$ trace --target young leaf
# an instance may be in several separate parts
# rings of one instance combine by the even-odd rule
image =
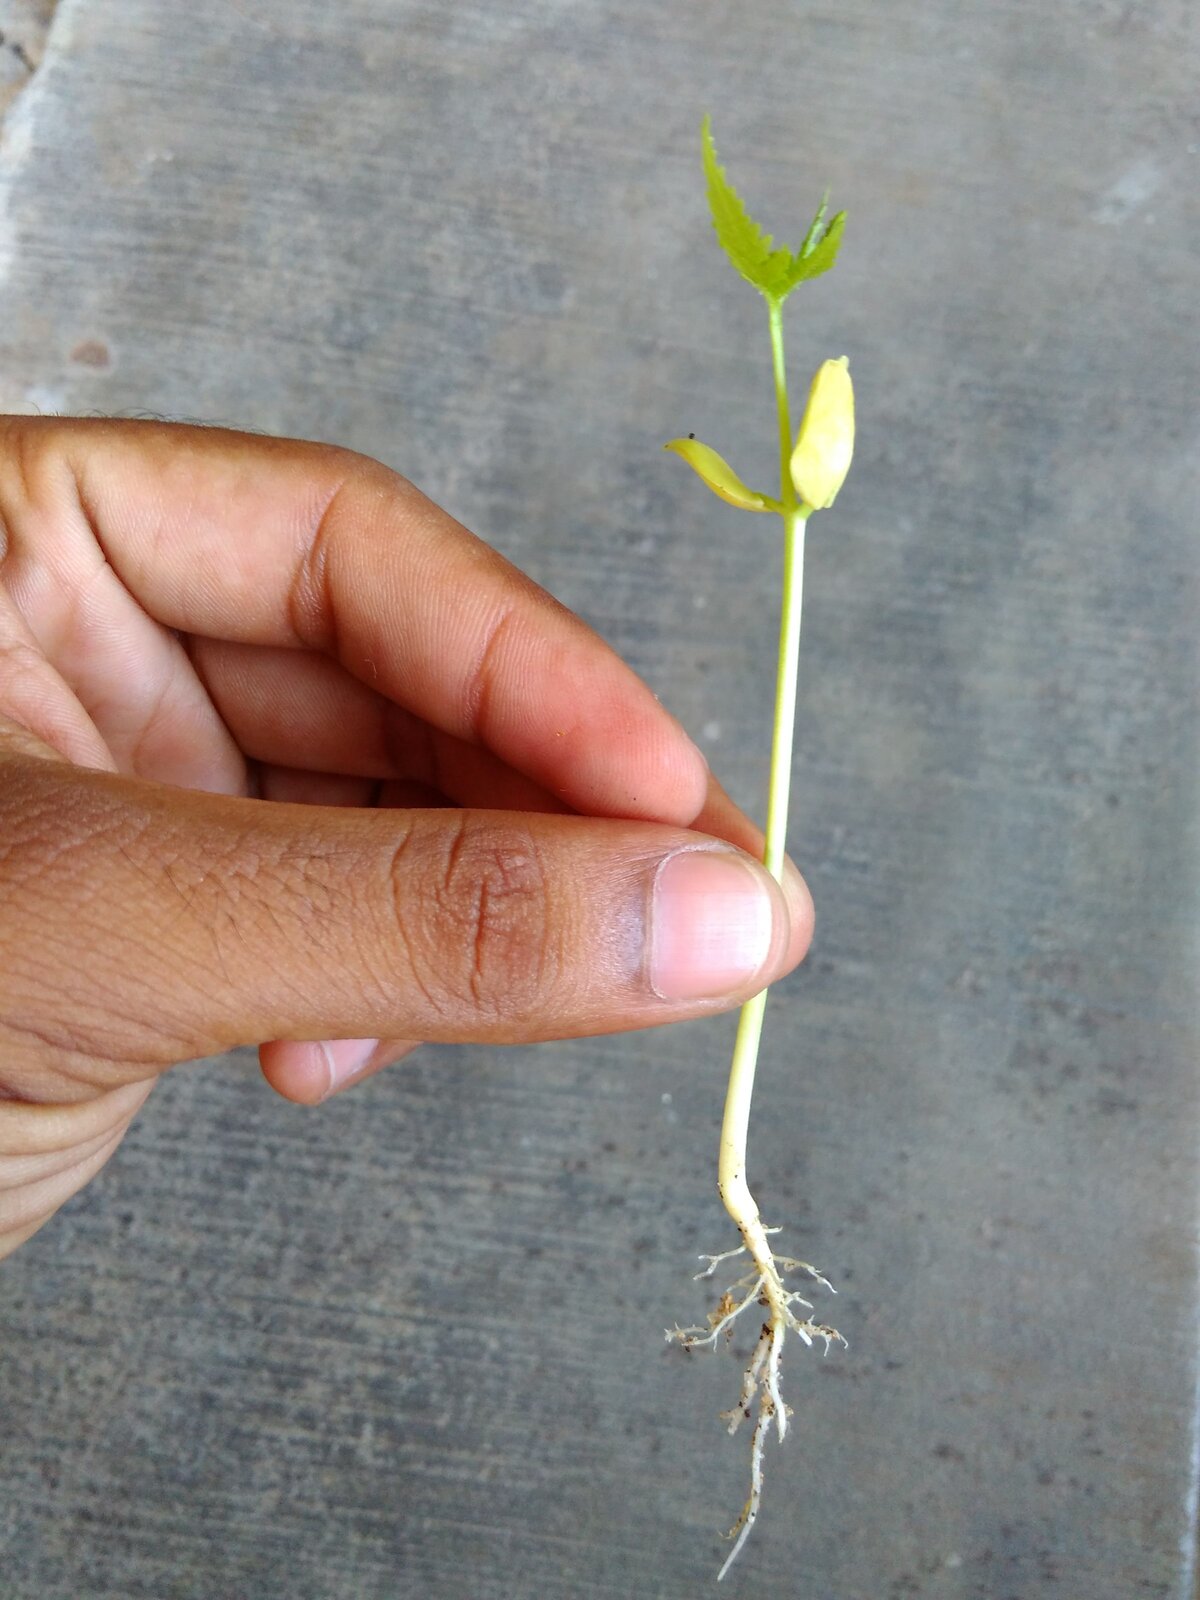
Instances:
[[[846,219],[845,211],[837,213],[822,233],[820,225],[825,207],[823,203],[812,227],[793,263],[785,294],[801,282],[819,276],[833,266],[839,250]]]
[[[797,253],[802,258],[811,255],[820,240],[824,220],[828,210],[829,190],[826,189],[814,218]]]
[[[662,447],[677,454],[686,461],[713,492],[728,503],[746,511],[760,512],[779,509],[777,503],[751,489],[743,482],[719,453],[705,444],[693,438],[680,438],[669,442]]]
[[[780,302],[801,282],[826,272],[835,262],[846,217],[842,211],[825,227],[828,198],[826,194],[799,249],[795,252],[786,247],[773,248],[773,238],[754,221],[720,166],[711,132],[711,119],[706,115],[702,127],[703,160],[711,215],[716,236],[738,272],[770,299]]]
[[[711,119],[706,115],[702,125],[703,160],[712,222],[718,239],[737,271],[757,288],[768,294],[791,262],[791,252],[786,249],[774,251],[772,238],[751,218],[739,196],[728,181],[719,163],[711,132]]]

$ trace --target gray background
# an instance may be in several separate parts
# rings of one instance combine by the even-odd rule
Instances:
[[[812,530],[791,842],[820,908],[813,957],[771,1002],[749,1167],[766,1214],[835,1279],[849,1351],[790,1360],[795,1436],[769,1459],[765,1514],[727,1592],[844,1599],[1191,1596],[1194,1576],[1196,1332],[1196,660],[1198,12],[1191,0],[909,0],[723,5],[713,0],[517,0],[508,4],[62,0],[38,71],[10,109],[0,159],[0,407],[150,412],[342,441],[396,465],[595,624],[684,718],[739,801],[762,811],[773,665],[775,533],[715,502],[658,443],[694,428],[754,479],[771,482],[774,437],[764,314],[712,243],[698,170],[698,121],[710,109],[729,173],[776,231],[794,239],[826,182],[852,215],[838,271],[797,294],[788,328],[797,390],[824,355],[852,356],[861,438],[848,488]],[[0,1592],[25,1597],[691,1597],[708,1591],[746,1481],[746,1446],[720,1432],[741,1364],[669,1351],[661,1329],[706,1309],[690,1264],[729,1240],[714,1192],[715,1147],[732,1020],[537,1049],[429,1051],[316,1114],[273,1098],[247,1053],[170,1075],[105,1173],[0,1274]]]

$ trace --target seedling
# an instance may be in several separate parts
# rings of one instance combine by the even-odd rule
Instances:
[[[827,194],[798,249],[778,248],[750,216],[720,167],[707,117],[701,132],[709,204],[717,237],[738,272],[763,294],[768,310],[780,448],[780,491],[778,499],[748,487],[717,452],[690,434],[663,447],[680,455],[719,497],[745,511],[778,513],[784,532],[781,620],[764,863],[777,880],[782,878],[792,757],[806,525],[811,512],[832,506],[850,465],[854,438],[853,394],[846,357],[825,361],[815,374],[799,430],[793,441],[786,380],[782,310],[785,299],[799,284],[830,270],[836,259],[846,218],[842,211],[827,222]],[[762,1314],[760,1334],[745,1371],[737,1404],[722,1416],[731,1434],[752,1417],[750,1494],[728,1537],[735,1541],[717,1577],[723,1579],[741,1550],[757,1518],[761,1504],[764,1446],[773,1422],[779,1441],[785,1437],[790,1413],[781,1396],[781,1356],[789,1329],[805,1344],[844,1342],[836,1329],[812,1320],[813,1305],[784,1281],[791,1274],[834,1291],[825,1276],[806,1262],[775,1254],[769,1239],[780,1230],[765,1227],[746,1180],[747,1129],[767,993],[766,989],[742,1007],[734,1048],[719,1148],[718,1190],[743,1243],[719,1254],[699,1258],[709,1264],[697,1278],[710,1278],[724,1261],[748,1256],[751,1269],[723,1292],[705,1327],[673,1328],[666,1336],[689,1349],[715,1345],[743,1317],[753,1321],[756,1306]]]

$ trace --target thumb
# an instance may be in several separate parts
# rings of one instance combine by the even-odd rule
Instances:
[[[6,761],[0,801],[0,1037],[4,1045],[4,1090],[32,1099],[75,1100],[187,1059],[269,1039],[408,1039],[516,1042],[638,1028],[727,1009],[778,978],[802,958],[811,933],[811,902],[797,879],[784,892],[755,861],[722,841],[667,825],[558,815],[477,810],[345,810],[225,797],[150,784],[45,759]]]

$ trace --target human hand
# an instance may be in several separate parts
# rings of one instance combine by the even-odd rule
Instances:
[[[528,1041],[643,1027],[732,1008],[798,963],[811,937],[811,900],[794,870],[782,891],[752,859],[762,838],[709,776],[703,758],[642,682],[578,619],[390,470],[337,448],[163,424],[0,417],[0,1256],[20,1244],[103,1165],[165,1067],[254,1042],[267,1080],[286,1098],[310,1104],[396,1060],[418,1041]]]

